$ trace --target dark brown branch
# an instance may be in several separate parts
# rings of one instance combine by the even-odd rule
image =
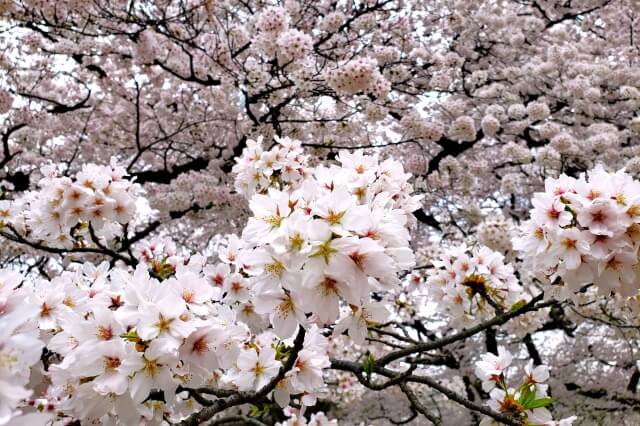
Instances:
[[[628,384],[627,389],[629,392],[636,393],[639,381],[640,381],[640,370],[636,367],[635,367]]]
[[[538,310],[555,304],[557,301],[549,301],[538,304],[536,303],[544,297],[542,292],[526,304],[514,310],[500,314],[489,320],[455,334],[434,341],[417,344],[398,351],[391,352],[377,360],[375,364],[385,365],[393,361],[409,355],[441,348],[457,341],[465,339],[491,327],[495,326],[499,326],[507,322],[511,319],[528,312]]]
[[[530,334],[528,334],[524,337],[523,341],[534,364],[536,366],[542,365],[542,360],[540,354],[537,349],[534,343]]]
[[[59,102],[53,99],[48,98],[41,96],[28,93],[24,92],[18,92],[17,94],[24,97],[50,103],[55,105],[46,111],[53,114],[62,114],[74,111],[79,109],[90,108],[90,105],[87,105],[88,99],[89,101],[91,95],[91,91],[89,89],[84,99],[72,105],[67,105]]]
[[[485,136],[480,130],[475,140],[467,142],[456,142],[443,137],[439,141],[435,142],[442,147],[442,150],[439,152],[429,161],[426,174],[429,175],[437,170],[442,160],[449,156],[456,157],[471,148],[480,140]]]
[[[434,416],[428,410],[418,399],[414,392],[410,389],[406,383],[402,382],[398,384],[400,388],[407,397],[412,407],[418,412],[424,416],[433,424],[437,426],[442,423]]]
[[[149,182],[165,184],[169,184],[170,182],[181,174],[191,171],[198,171],[206,169],[209,163],[209,159],[202,157],[197,157],[197,158],[182,164],[172,167],[171,170],[166,169],[160,170],[152,170],[136,172],[131,173],[131,177],[135,177],[137,183],[143,184]]]
[[[496,333],[495,329],[490,327],[485,330],[485,345],[486,351],[495,355],[498,355],[498,346],[496,338]]]
[[[214,86],[218,86],[222,83],[219,79],[215,79],[208,75],[206,81],[196,76],[195,73],[191,72],[190,75],[183,75],[172,69],[165,64],[155,58],[153,65],[157,65],[165,71],[174,76],[184,81],[197,83],[207,87]]]
[[[8,164],[13,158],[22,151],[11,153],[9,145],[9,140],[12,134],[17,131],[25,127],[27,123],[20,123],[22,124],[17,124],[7,129],[2,135],[2,143],[3,157],[0,163],[0,168],[2,168]]]
[[[95,248],[89,247],[75,247],[70,249],[51,247],[41,243],[41,242],[32,241],[20,235],[16,230],[9,226],[6,226],[12,231],[12,235],[4,231],[0,231],[0,235],[14,242],[27,245],[27,246],[46,252],[56,254],[79,253],[92,253],[106,255],[116,260],[120,260],[130,266],[134,266],[138,263],[135,259],[129,258],[115,251],[109,249],[103,246]]]
[[[442,227],[436,218],[431,214],[427,214],[424,209],[420,209],[413,212],[414,217],[421,222],[426,224],[426,225],[430,226],[439,231],[442,231]]]

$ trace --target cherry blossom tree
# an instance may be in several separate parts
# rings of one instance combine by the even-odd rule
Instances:
[[[171,424],[335,425],[339,424],[536,425],[639,424],[640,340],[640,32],[640,3],[635,0],[58,0],[0,0],[0,425]]]

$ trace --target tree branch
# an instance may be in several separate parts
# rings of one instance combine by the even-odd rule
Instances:
[[[385,365],[393,361],[415,353],[423,352],[441,348],[454,342],[465,339],[493,326],[499,326],[507,322],[511,319],[528,312],[538,310],[558,303],[554,300],[535,304],[542,299],[544,293],[540,293],[526,304],[514,310],[498,315],[491,319],[475,326],[444,338],[430,342],[426,342],[417,344],[398,351],[391,352],[377,360],[376,364]]]

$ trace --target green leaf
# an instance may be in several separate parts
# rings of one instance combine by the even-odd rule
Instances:
[[[280,342],[275,346],[276,354],[276,360],[281,361],[283,361],[289,357],[290,351],[291,348],[287,347],[287,346],[284,342]]]
[[[534,409],[548,406],[548,405],[552,404],[553,400],[551,397],[545,397],[538,399],[531,402],[527,405],[526,406],[527,409]]]
[[[259,415],[260,411],[260,409],[258,406],[251,404],[250,409],[250,414],[248,414],[252,417],[255,417]]]
[[[268,413],[271,408],[271,404],[267,403],[263,403],[265,404],[256,405],[252,404],[250,406],[250,411],[249,415],[252,417],[258,417],[264,414]]]
[[[524,307],[528,302],[525,300],[521,299],[512,305],[510,311],[513,312],[514,312]]]
[[[140,340],[135,329],[132,329],[124,333],[119,336],[126,341],[133,342],[137,342]]]
[[[368,354],[363,363],[363,370],[367,376],[367,379],[370,380],[372,374],[375,367],[375,361],[374,357],[370,354]]]
[[[534,401],[535,401],[536,395],[535,391],[535,387],[529,385],[525,385],[521,392],[520,397],[518,401],[521,405],[528,408],[528,405]],[[532,388],[533,387],[533,392],[531,388]]]

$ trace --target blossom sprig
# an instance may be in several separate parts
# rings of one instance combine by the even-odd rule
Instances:
[[[287,371],[277,382],[272,395],[275,402],[282,407],[287,407],[295,397],[301,407],[312,406],[316,403],[318,395],[326,391],[323,375],[323,370],[330,365],[328,354],[328,344],[320,329],[314,326],[310,328],[305,335],[300,350],[293,354],[294,347],[285,344],[272,333],[266,332],[260,335],[250,344],[241,350],[235,364],[221,380],[221,384],[228,383],[231,387],[243,391],[261,389],[277,377],[282,366],[293,356],[295,357],[291,370]]]
[[[340,330],[348,329],[350,335],[358,343],[363,342],[367,324],[384,321],[379,308],[368,300],[373,289],[389,288],[398,284],[397,272],[410,268],[415,262],[409,243],[407,225],[410,213],[419,207],[419,197],[413,196],[408,174],[404,173],[401,163],[393,160],[379,161],[378,157],[355,153],[340,152],[337,165],[318,166],[303,180],[292,182],[284,189],[269,188],[264,194],[254,194],[248,203],[253,214],[242,234],[244,245],[234,263],[238,272],[251,277],[254,306],[257,313],[267,314],[274,331],[281,338],[289,338],[298,326],[313,322],[320,324],[333,324],[343,312]]]
[[[613,173],[606,172],[603,167],[599,166],[576,179],[562,174],[558,179],[548,178],[545,183],[545,192],[536,193],[532,201],[531,219],[521,227],[522,235],[513,242],[533,271],[544,271],[542,275],[547,278],[549,282],[563,284],[562,293],[563,297],[570,297],[583,286],[594,283],[600,294],[616,293],[624,297],[636,295],[640,287],[638,276],[638,249],[640,245],[640,183],[623,170]]]
[[[148,266],[150,274],[158,279],[163,280],[175,274],[178,265],[183,264],[188,260],[193,263],[197,261],[205,261],[198,256],[187,257],[179,254],[175,243],[169,238],[153,238],[149,240],[144,240],[135,247],[135,258],[143,262]]]
[[[301,142],[293,139],[276,137],[274,145],[269,150],[264,149],[262,136],[255,140],[248,140],[246,147],[234,166],[233,171],[235,175],[235,189],[249,199],[254,193],[265,194],[269,188],[283,190],[292,185],[296,185],[306,177],[309,172],[307,166],[308,156],[304,155]]]
[[[353,94],[363,92],[379,98],[384,98],[390,91],[391,85],[379,71],[377,61],[372,58],[362,57],[338,65],[338,67],[327,72],[326,79],[329,86],[338,93]]]
[[[500,253],[483,246],[472,248],[463,245],[448,250],[442,258],[432,262],[436,270],[427,278],[427,286],[429,299],[437,302],[439,311],[451,318],[454,324],[463,327],[470,323],[490,318],[497,311],[503,311],[511,308],[520,301],[526,301],[531,298],[523,289],[514,273],[513,266],[504,262],[504,256]]]
[[[37,289],[47,309],[40,309],[39,324],[43,332],[52,333],[47,349],[58,354],[62,361],[49,366],[49,377],[52,383],[47,391],[61,399],[59,410],[66,416],[84,421],[105,422],[115,417],[129,424],[151,420],[159,412],[179,419],[184,413],[179,402],[185,399],[177,393],[178,386],[197,387],[215,383],[216,378],[233,365],[241,347],[249,335],[246,327],[236,322],[232,311],[227,307],[212,304],[213,289],[201,272],[202,265],[195,262],[190,265],[181,265],[174,275],[160,282],[148,274],[146,265],[142,264],[132,273],[119,269],[96,271],[86,268],[74,274],[64,274],[53,281],[46,290]],[[153,391],[162,391],[163,398],[156,397]]]
[[[490,399],[486,404],[495,412],[509,416],[524,425],[533,426],[570,426],[577,418],[573,416],[558,421],[554,421],[550,412],[546,407],[550,406],[554,401],[547,395],[548,385],[544,383],[549,379],[549,368],[544,365],[534,366],[531,359],[524,368],[524,374],[518,388],[508,387],[506,371],[510,366],[514,357],[503,347],[499,347],[497,355],[490,353],[483,354],[476,364],[476,374],[481,381],[483,389],[489,393]],[[489,416],[480,421],[482,426],[489,426],[501,424]]]
[[[39,189],[27,193],[19,199],[12,201],[3,211],[1,224],[9,225],[53,247],[70,248],[81,241],[88,242],[97,239],[111,240],[123,234],[122,224],[129,223],[136,214],[136,187],[131,180],[125,178],[126,170],[112,160],[110,165],[102,166],[88,163],[74,177],[60,176],[52,165],[41,168],[44,176],[38,183]]]
[[[32,405],[42,407],[46,414],[52,406],[60,419],[104,424],[114,421],[130,424],[156,421],[158,416],[178,421],[199,410],[202,399],[193,397],[192,391],[206,386],[229,391],[260,391],[277,378],[276,386],[269,390],[269,395],[284,408],[294,399],[298,406],[311,406],[325,390],[323,370],[329,366],[328,343],[318,326],[310,326],[296,349],[270,331],[251,333],[235,312],[238,302],[225,303],[224,293],[207,276],[208,267],[200,256],[194,256],[186,262],[178,263],[174,273],[162,280],[150,276],[146,265],[142,263],[132,272],[121,269],[110,269],[106,262],[97,267],[87,262],[76,270],[65,272],[51,281],[33,282],[18,289],[23,277],[19,274],[0,270],[0,395],[1,425],[21,414],[19,408],[33,401],[54,401]],[[40,360],[44,344],[39,335],[46,341],[47,382],[44,393],[27,400],[33,392],[25,388],[30,375],[30,367]],[[292,367],[282,373],[284,363]]]
[[[327,340],[317,327],[311,326],[307,331],[300,347],[293,352],[289,344],[269,331],[251,333],[238,314],[241,304],[225,297],[227,287],[219,288],[208,276],[210,268],[199,255],[176,265],[175,273],[161,280],[149,275],[148,266],[142,263],[132,273],[122,269],[109,269],[106,263],[97,267],[87,263],[74,272],[66,272],[51,281],[24,289],[34,300],[34,330],[46,335],[48,353],[56,354],[50,363],[47,375],[51,383],[45,394],[56,402],[56,410],[62,418],[101,423],[116,419],[127,424],[153,421],[159,415],[178,421],[196,411],[201,407],[190,390],[209,387],[230,391],[259,391],[279,375],[284,362],[292,364],[269,393],[284,408],[296,397],[300,406],[313,405],[324,388],[323,371],[329,364]],[[42,344],[38,347],[36,361],[41,353]]]

